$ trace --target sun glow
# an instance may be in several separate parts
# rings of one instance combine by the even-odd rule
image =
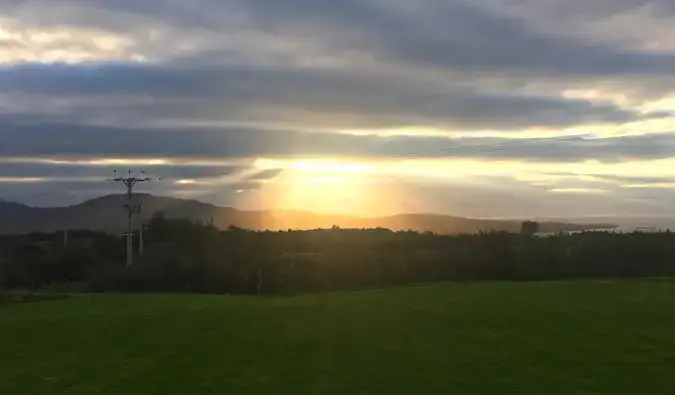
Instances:
[[[274,184],[269,186],[269,195],[273,196],[272,206],[278,210],[300,210],[338,214],[351,214],[366,215],[382,208],[383,200],[376,181],[371,172],[369,165],[334,161],[309,160],[307,161],[295,161],[286,163],[284,172],[276,179]]]

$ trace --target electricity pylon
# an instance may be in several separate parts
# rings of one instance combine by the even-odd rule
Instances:
[[[132,219],[134,214],[140,213],[142,205],[134,204],[132,203],[133,191],[133,187],[139,183],[151,181],[153,179],[145,176],[142,170],[138,176],[133,175],[130,169],[127,177],[117,177],[117,171],[115,170],[113,174],[113,178],[108,181],[120,182],[127,188],[126,199],[124,206],[126,210],[128,223],[126,237],[127,237],[126,244],[126,263],[127,267],[131,267],[133,262],[133,251],[132,228]]]

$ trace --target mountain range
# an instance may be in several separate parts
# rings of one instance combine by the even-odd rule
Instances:
[[[316,229],[337,226],[343,228],[386,228],[397,231],[402,230],[428,231],[439,234],[475,233],[480,231],[495,230],[516,232],[520,230],[521,221],[475,219],[431,214],[401,214],[378,218],[339,215],[322,214],[300,211],[244,211],[229,207],[221,207],[194,200],[189,200],[143,194],[134,195],[134,202],[143,204],[143,219],[148,219],[156,213],[161,212],[165,217],[210,222],[222,229],[234,226],[245,229],[258,230]],[[127,224],[124,206],[126,195],[108,195],[71,206],[46,208],[32,207],[18,203],[0,200],[0,234],[26,233],[36,231],[52,232],[64,229],[89,229],[116,233],[125,231]],[[540,232],[576,231],[601,228],[606,229],[615,227],[613,225],[588,223],[581,224],[548,221],[540,223]],[[135,218],[135,228],[141,219]]]

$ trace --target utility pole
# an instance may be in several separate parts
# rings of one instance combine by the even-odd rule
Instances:
[[[139,233],[139,256],[143,256],[144,252],[144,240],[143,236],[144,232],[144,223],[142,214],[143,204],[141,204],[143,203],[139,204],[135,207],[137,211],[136,211],[139,217],[140,226]]]
[[[126,203],[124,204],[127,214],[127,220],[126,261],[127,267],[131,267],[133,262],[133,251],[132,228],[132,220],[134,214],[140,212],[140,206],[132,204],[133,191],[133,187],[139,183],[151,181],[151,178],[145,177],[144,172],[141,172],[139,176],[134,176],[130,169],[127,177],[117,177],[117,171],[115,170],[112,178],[110,181],[122,183],[127,189],[126,198]]]

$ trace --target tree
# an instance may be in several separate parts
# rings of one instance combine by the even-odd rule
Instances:
[[[524,221],[521,225],[521,234],[526,236],[531,237],[538,232],[540,228],[540,224],[538,222],[532,221]]]
[[[0,236],[0,289],[29,288],[35,289],[75,283],[87,291],[181,292],[235,293],[239,294],[323,291],[442,281],[521,280],[525,281],[604,277],[675,277],[675,234],[592,232],[531,237],[541,229],[536,221],[521,222],[521,234],[502,232],[482,232],[476,235],[444,236],[407,231],[395,232],[383,230],[329,229],[314,231],[252,231],[238,228],[223,232],[207,224],[180,219],[166,219],[156,216],[149,222],[146,254],[131,269],[125,266],[124,240],[117,236],[94,232],[80,233],[73,231],[67,247],[62,244],[61,234]]]

